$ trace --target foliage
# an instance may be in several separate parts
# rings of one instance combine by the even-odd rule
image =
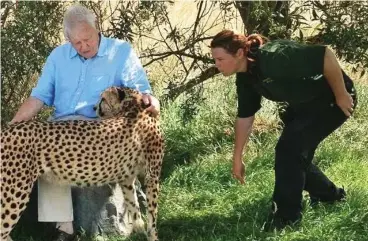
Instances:
[[[4,124],[12,118],[15,112],[24,99],[28,97],[31,89],[35,84],[37,77],[41,70],[44,62],[47,56],[51,51],[60,41],[60,22],[58,18],[49,16],[59,16],[63,14],[63,5],[59,2],[18,2],[16,9],[14,5],[7,5],[2,3],[2,8],[13,8],[14,14],[6,19],[5,26],[2,27],[1,32],[1,101],[2,102],[1,109],[2,124]]]
[[[152,19],[152,14],[154,14],[158,20],[155,24],[160,24],[160,21],[164,16],[166,9],[170,4],[170,2],[158,1],[142,1],[142,2],[132,0],[122,1],[118,2],[112,1],[92,1],[80,2],[80,3],[93,10],[97,17],[100,31],[106,36],[125,40],[133,43],[135,40],[139,40],[142,35],[152,32],[154,27]]]
[[[318,1],[192,1],[194,7],[188,12],[179,12],[180,16],[173,15],[175,3],[171,1],[131,1],[80,1],[80,3],[86,5],[96,13],[100,30],[106,35],[127,40],[134,44],[148,73],[155,91],[164,102],[168,103],[184,93],[188,96],[187,104],[183,107],[195,113],[195,106],[204,100],[200,94],[201,87],[197,87],[217,74],[217,70],[213,65],[208,46],[209,42],[218,31],[224,28],[243,30],[247,33],[258,32],[270,38],[292,38],[297,40],[328,44],[334,47],[338,56],[358,65],[357,70],[364,70],[368,68],[367,53],[367,23],[364,19],[368,12],[368,4],[364,2],[346,1],[342,2]],[[2,100],[3,104],[1,111],[3,123],[9,120],[25,97],[29,96],[30,88],[35,84],[45,59],[51,49],[61,42],[60,34],[63,11],[69,3],[47,1],[39,2],[18,1],[16,9],[12,2],[2,1],[1,6],[2,32]]]
[[[198,1],[195,6],[190,15],[193,21],[189,22],[183,22],[177,21],[174,23],[170,16],[168,9],[161,8],[160,12],[164,12],[163,17],[153,16],[153,20],[154,30],[157,34],[153,37],[145,35],[139,36],[143,41],[150,42],[142,50],[142,59],[148,70],[160,68],[160,73],[164,75],[160,85],[166,86],[164,99],[172,100],[182,93],[190,89],[218,73],[218,71],[208,71],[213,63],[209,53],[208,42],[213,36],[214,30],[233,20],[235,15],[229,13],[228,4],[214,2]]]
[[[361,70],[361,75],[363,76],[368,68],[368,22],[365,20],[368,15],[368,2],[364,1],[341,1],[329,2],[327,1],[323,3],[317,2],[312,2],[313,6],[313,16],[315,19],[319,19],[322,25],[321,31],[318,36],[320,41],[331,45],[335,48],[339,57],[343,58],[350,63],[356,63]],[[319,11],[321,15],[317,15]],[[354,70],[357,71],[356,67]]]
[[[234,3],[241,16],[245,27],[245,34],[259,33],[271,39],[280,38],[290,38],[291,34],[299,25],[298,19],[299,15],[295,15],[289,11],[293,3],[286,1],[253,1],[255,2],[247,1],[240,1]],[[296,20],[293,23],[293,19]]]

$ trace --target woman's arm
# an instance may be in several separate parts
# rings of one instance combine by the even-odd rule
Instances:
[[[243,150],[249,139],[249,138],[252,128],[254,120],[254,116],[249,116],[251,117],[243,118],[239,118],[236,120],[235,129],[235,144],[233,156],[233,176],[237,179],[243,184],[244,184],[245,169],[242,160]]]
[[[323,73],[329,84],[335,96],[336,102],[337,104],[345,114],[346,116],[350,117],[354,106],[352,98],[346,89],[345,86],[342,73],[341,68],[335,56],[332,51],[328,48],[326,48],[324,59],[324,64]]]

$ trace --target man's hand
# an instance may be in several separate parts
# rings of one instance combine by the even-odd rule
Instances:
[[[240,181],[241,184],[245,184],[244,177],[245,179],[245,167],[244,163],[240,160],[234,160],[233,162],[232,173],[233,177]]]
[[[142,98],[143,101],[145,105],[150,105],[146,110],[152,113],[153,116],[156,117],[160,114],[160,104],[158,99],[153,96],[148,94],[144,94]]]
[[[353,99],[349,93],[347,92],[343,93],[345,94],[339,96],[336,98],[336,102],[337,104],[340,108],[345,114],[348,117],[350,117],[354,109],[354,103]]]
[[[13,119],[11,121],[6,124],[9,126],[20,122],[22,121],[18,121]]]
[[[31,120],[31,119],[38,114],[44,105],[44,103],[40,100],[34,97],[30,97],[26,99],[26,100],[21,106],[13,118],[8,124],[10,125],[14,124],[18,122]]]

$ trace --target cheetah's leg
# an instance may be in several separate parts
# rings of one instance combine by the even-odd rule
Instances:
[[[1,201],[2,205],[1,210],[1,241],[6,241],[11,239],[9,234],[19,220],[21,215],[25,209],[27,204],[29,201],[30,194],[35,181],[36,181],[37,177],[30,177],[26,180],[22,180],[15,176],[7,177],[5,181],[3,176],[3,181],[1,184],[2,193],[1,191]]]
[[[143,232],[144,230],[144,223],[142,219],[141,213],[138,200],[136,193],[136,189],[134,183],[135,178],[134,180],[125,181],[120,183],[124,196],[125,209],[128,214],[128,218],[132,218],[133,220],[133,230],[139,232]]]
[[[158,142],[152,143],[147,143],[148,147],[145,154],[146,163],[145,164],[145,180],[147,203],[148,206],[147,211],[147,232],[149,241],[158,241],[157,224],[158,203],[159,187],[159,178],[160,178],[162,162],[164,153],[163,144],[159,139]]]
[[[158,201],[159,186],[159,182],[158,178],[149,178],[146,182],[146,191],[148,208],[147,209],[147,232],[149,241],[158,241],[157,224]]]

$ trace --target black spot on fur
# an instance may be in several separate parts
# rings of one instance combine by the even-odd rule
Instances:
[[[117,88],[118,96],[119,96],[119,100],[121,101],[125,99],[125,92],[119,88]]]

